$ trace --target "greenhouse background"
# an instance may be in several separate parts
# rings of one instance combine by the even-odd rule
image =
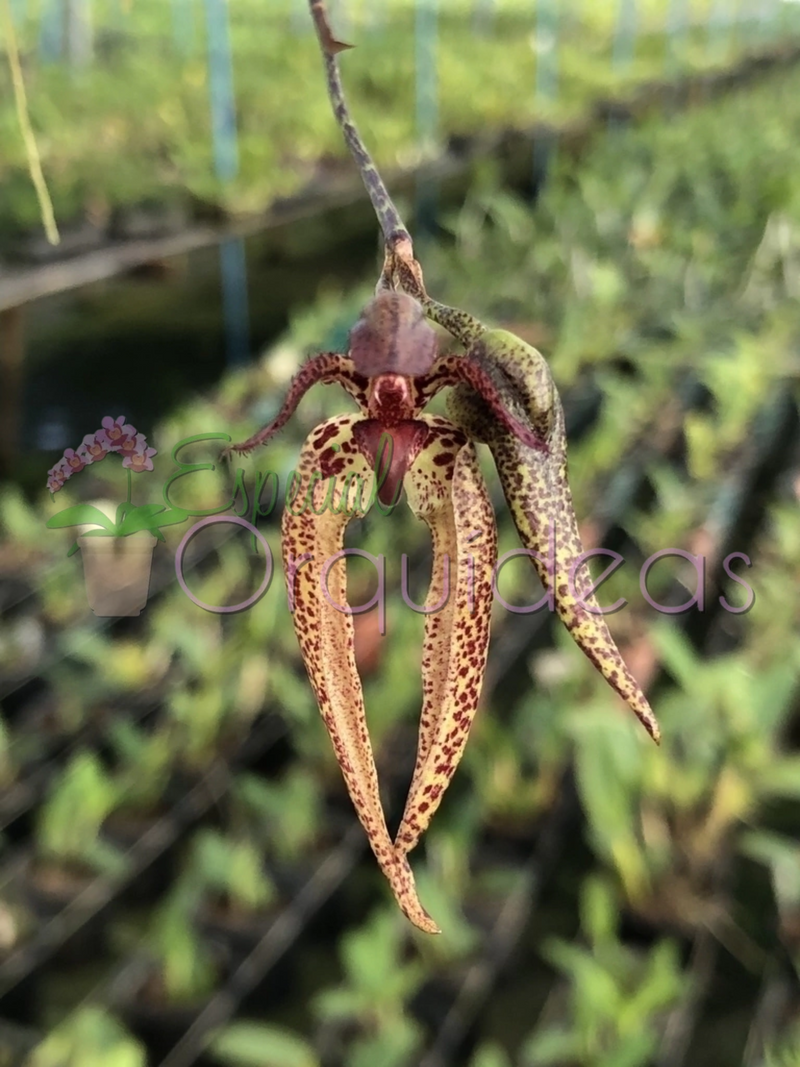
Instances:
[[[268,508],[270,471],[282,494],[310,429],[353,405],[339,388],[312,390],[282,434],[231,470],[218,459],[223,440],[242,440],[275,416],[292,376],[310,353],[346,350],[349,330],[374,292],[381,252],[375,218],[331,112],[306,0],[0,0],[0,1066],[22,1067],[799,1067],[800,1032],[800,3],[771,0],[328,0],[335,35],[357,46],[339,61],[351,110],[409,225],[431,294],[518,335],[544,353],[565,403],[572,491],[584,544],[623,558],[600,592],[616,642],[660,718],[663,742],[657,748],[548,610],[529,611],[543,592],[526,559],[509,560],[498,582],[486,681],[463,761],[412,861],[420,897],[444,931],[437,938],[415,931],[395,905],[352,808],[300,656],[281,574],[280,507]],[[423,603],[433,564],[428,530],[404,506],[351,523],[346,544],[386,558],[384,635],[377,610],[354,615],[356,650],[390,830],[396,830],[413,768],[422,691],[418,666],[424,621],[406,602]],[[68,507],[95,503],[111,517],[126,494],[139,505],[170,503],[193,517],[163,528],[139,615],[92,611],[88,552],[70,553],[80,530],[54,518]],[[99,427],[120,427],[119,416],[157,451],[126,471],[113,454],[48,492],[49,470]],[[48,241],[14,72],[16,57],[59,242]],[[481,452],[504,554],[520,545],[488,452]],[[347,562],[351,605],[375,598],[376,569],[358,557]],[[230,522],[190,523],[224,513],[253,517],[263,544]],[[276,564],[262,596],[266,543]]]

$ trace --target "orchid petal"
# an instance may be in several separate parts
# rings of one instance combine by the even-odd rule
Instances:
[[[374,481],[373,472],[353,441],[353,428],[361,419],[359,415],[332,418],[315,429],[306,440],[297,468],[300,490],[283,510],[282,533],[285,578],[301,653],[351,799],[380,866],[400,906],[410,921],[426,932],[438,932],[438,928],[418,900],[413,875],[405,855],[396,850],[389,834],[380,798],[377,772],[367,727],[362,688],[355,661],[353,617],[347,611],[345,558],[331,559],[342,550],[345,529],[352,518],[364,516],[370,505]]]
[[[366,378],[356,373],[352,359],[337,353],[322,353],[306,362],[293,379],[277,417],[246,441],[228,446],[223,455],[234,453],[246,455],[264,444],[286,425],[307,391],[315,384],[339,384],[348,392],[358,405],[363,414],[368,410],[368,382]]]
[[[493,510],[474,447],[461,432],[446,419],[422,415],[431,430],[429,442],[404,479],[410,508],[430,527],[433,543],[433,571],[426,604],[426,619],[423,655],[423,701],[416,764],[402,820],[395,839],[396,847],[404,853],[413,849],[436,811],[462,757],[481,692],[488,652],[492,601],[492,577],[497,556],[497,534]]]
[[[541,451],[547,451],[547,446],[542,437],[525,422],[516,418],[504,403],[502,394],[477,355],[470,351],[463,355],[449,354],[439,357],[429,373],[416,379],[414,383],[416,405],[421,409],[442,387],[464,384],[469,386],[481,395],[488,405],[496,419],[525,444]],[[480,347],[476,345],[476,353],[480,353]]]
[[[551,592],[557,612],[579,647],[632,709],[655,741],[660,739],[660,729],[644,693],[623,660],[592,592],[592,582],[587,568],[578,564],[583,551],[567,475],[566,436],[563,410],[548,366],[541,354],[509,332],[489,330],[471,350],[497,384],[511,413],[525,420],[549,444],[549,455],[528,447],[495,420],[485,403],[473,392],[460,385],[451,395],[448,409],[456,421],[476,438],[487,442],[494,458],[504,493],[523,545],[533,553],[531,560],[545,588]]]

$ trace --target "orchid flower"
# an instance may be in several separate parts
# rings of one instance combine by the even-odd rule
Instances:
[[[107,416],[102,419],[103,430],[97,433],[104,433],[106,438],[109,442],[111,451],[121,451],[128,441],[133,441],[138,433],[132,425],[126,423],[123,415],[114,420],[111,416]]]
[[[148,446],[145,436],[139,433],[132,442],[126,442],[120,449],[120,454],[124,456],[122,463],[123,468],[127,468],[136,473],[140,473],[144,471],[152,471],[154,467],[152,457],[157,454],[157,449]]]
[[[387,255],[375,296],[349,334],[348,354],[324,353],[309,360],[294,379],[278,417],[253,437],[227,450],[245,454],[264,444],[288,421],[305,392],[315,383],[339,384],[356,402],[360,413],[334,417],[312,431],[302,448],[293,495],[303,506],[287,506],[282,521],[284,573],[303,659],[356,812],[402,910],[423,931],[439,930],[418,899],[407,856],[427,828],[460,761],[480,697],[487,659],[497,532],[489,495],[478,464],[474,442],[489,445],[519,535],[556,609],[578,645],[633,710],[656,741],[659,729],[644,694],[624,663],[595,600],[585,566],[567,477],[565,417],[545,358],[512,334],[487,328],[467,313],[440,304],[428,297],[409,236],[346,110],[335,55],[346,46],[333,39],[322,0],[309,1],[322,48],[334,112],[359,167],[383,231]],[[404,489],[410,509],[430,527],[434,554],[433,577],[427,598],[422,663],[423,698],[416,763],[400,826],[392,840],[385,820],[355,657],[353,619],[347,605],[343,542],[346,525],[375,506],[391,510]],[[438,355],[436,336],[426,317],[443,327],[466,348],[462,355]],[[425,414],[424,407],[443,387],[452,387],[447,418]]]
[[[100,430],[93,434],[86,435],[78,449],[78,454],[84,459],[86,463],[94,462],[98,462],[105,458],[111,451],[111,441],[109,440],[105,430]]]
[[[77,452],[69,447],[64,453],[63,460],[69,470],[69,475],[75,474],[83,470],[87,464],[92,462],[92,459],[88,457],[81,451]]]

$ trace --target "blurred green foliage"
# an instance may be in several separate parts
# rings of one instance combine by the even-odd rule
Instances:
[[[438,941],[414,939],[394,908],[375,907],[379,882],[354,872],[337,954],[327,941],[319,951],[337,973],[318,966],[304,994],[309,1011],[293,1033],[234,1023],[215,1047],[221,1061],[243,1064],[271,1055],[276,1067],[314,1064],[332,1046],[346,1067],[401,1067],[418,1062],[427,1037],[408,1004],[437,981],[457,986],[474,963],[490,959],[494,921],[560,797],[566,768],[574,766],[589,856],[556,890],[567,910],[580,898],[580,932],[520,946],[519,968],[546,967],[544,1009],[531,1001],[527,1040],[483,1032],[470,1067],[571,1063],[589,1067],[638,1067],[650,1062],[669,1019],[692,992],[676,948],[705,928],[721,938],[733,919],[718,873],[741,857],[761,863],[772,882],[780,927],[774,933],[800,968],[796,937],[800,900],[796,729],[800,608],[794,589],[800,569],[796,468],[774,486],[751,545],[753,610],[716,623],[717,655],[699,655],[675,621],[655,615],[643,602],[633,561],[666,546],[717,548],[732,518],[742,476],[764,432],[761,416],[777,396],[798,397],[800,221],[800,75],[794,70],[688,112],[600,136],[579,164],[563,154],[534,209],[501,187],[497,166],[489,160],[465,206],[446,220],[450,236],[425,249],[426,279],[436,297],[538,336],[571,409],[592,389],[600,394],[600,415],[570,451],[577,510],[594,536],[616,523],[633,547],[631,563],[609,582],[603,603],[625,594],[631,603],[610,620],[627,655],[637,654],[657,683],[654,700],[665,734],[660,750],[649,744],[563,634],[513,656],[520,620],[498,609],[490,663],[515,664],[494,674],[462,766],[415,862],[422,899],[446,926]],[[124,718],[108,726],[109,769],[80,757],[47,800],[47,835],[64,856],[91,856],[103,818],[114,807],[156,812],[176,785],[197,782],[222,753],[230,754],[269,709],[287,723],[285,762],[267,774],[231,772],[231,795],[196,840],[206,874],[192,878],[190,861],[157,911],[148,938],[166,990],[176,1000],[205,995],[215,982],[214,962],[194,922],[202,889],[242,889],[249,906],[264,900],[258,859],[297,865],[330,846],[329,804],[342,798],[340,777],[299,659],[280,575],[254,609],[222,619],[198,608],[173,584],[150,602],[134,633],[103,632],[87,614],[78,572],[58,539],[41,536],[50,505],[9,494],[0,499],[5,551],[21,570],[41,575],[37,611],[0,635],[2,663],[37,669],[49,656],[57,726],[65,736],[88,723],[95,709],[119,702]],[[243,437],[267,417],[307,348],[334,334],[369,296],[371,278],[355,291],[323,294],[256,367],[230,375],[213,397],[185,404],[156,431],[162,475],[173,443],[208,426]],[[373,642],[373,666],[365,681],[368,712],[380,767],[400,778],[395,757],[413,743],[421,690],[417,667],[421,620],[401,606],[398,569],[389,575],[389,636]],[[209,536],[197,545],[204,556],[186,577],[202,599],[233,604],[257,585],[260,565],[245,538]],[[427,536],[413,517],[400,513],[354,525],[351,543],[393,559],[411,554],[413,589],[427,582]],[[256,469],[290,472],[304,433],[347,403],[336,389],[316,390],[268,454],[242,462],[252,485]],[[199,509],[230,497],[230,475],[219,469],[197,478],[191,489]],[[796,1061],[792,1034],[763,1053],[764,1067],[786,1067]],[[521,604],[537,598],[535,581],[521,565],[508,582]],[[621,931],[632,916],[651,932],[648,947],[632,946]],[[641,466],[654,489],[649,507],[627,491]],[[660,598],[674,583],[675,568],[653,571],[650,592]],[[514,547],[513,532],[496,489],[502,546]],[[353,591],[366,600],[370,574],[353,570]],[[127,722],[128,705],[152,711],[152,723]],[[688,383],[705,387],[707,402],[690,409]],[[280,541],[272,520],[262,527],[277,561]],[[244,840],[243,878],[234,877],[233,849]],[[19,767],[14,722],[8,747],[14,774]],[[499,860],[486,845],[500,840],[513,858]],[[75,780],[90,803],[76,815]],[[215,459],[214,448],[198,445],[196,459]],[[381,128],[381,144],[391,153],[392,137]],[[166,532],[171,550],[183,531]]]
[[[188,871],[177,879],[164,900],[160,902],[151,919],[145,941],[145,950],[154,967],[154,982],[151,986],[151,996],[156,1004],[160,994],[168,1004],[196,1003],[208,995],[215,987],[220,969],[211,950],[203,941],[193,921],[201,890]]]
[[[147,1059],[144,1047],[127,1034],[122,1026],[116,1022],[98,1006],[87,1006],[52,1031],[25,1061],[25,1067],[146,1067]]]
[[[39,812],[36,840],[37,858],[42,865],[57,865],[84,873],[95,871],[118,875],[124,868],[124,860],[118,851],[99,837],[102,825],[117,803],[118,796],[115,784],[96,755],[83,750],[71,758],[59,774]]]
[[[542,1025],[521,1051],[521,1063],[526,1067],[564,1064],[591,1067],[644,1067],[651,1062],[659,1044],[658,1020],[680,998],[684,985],[676,946],[664,939],[648,953],[637,952],[619,941],[616,934],[618,904],[607,884],[597,878],[590,878],[584,883],[581,901],[581,926],[589,944],[582,946],[560,940],[546,942],[543,950],[551,962],[569,981],[570,991],[569,1024]]]
[[[172,6],[160,0],[140,0],[120,7],[119,0],[99,0],[93,5],[94,55],[90,64],[45,63],[34,55],[44,4],[30,4],[21,32],[31,114],[57,216],[62,224],[84,217],[101,224],[119,208],[141,204],[162,212],[169,205],[195,210],[214,205],[236,212],[254,212],[329,175],[332,160],[343,160],[345,151],[327,104],[317,46],[308,15],[291,0],[239,0],[229,7],[241,169],[236,181],[226,186],[213,175],[205,21],[197,10],[182,27]],[[559,5],[558,94],[553,100],[535,96],[537,42],[534,10],[521,0],[496,0],[489,33],[475,33],[467,0],[448,0],[440,5],[437,63],[440,126],[443,135],[472,133],[504,126],[528,127],[537,119],[568,120],[601,95],[623,94],[632,85],[682,67],[695,71],[720,65],[750,47],[768,47],[782,28],[776,19],[765,35],[752,35],[748,24],[721,37],[707,33],[707,5],[694,2],[687,16],[695,28],[679,39],[666,39],[667,0],[644,0],[638,6],[636,47],[631,64],[613,66],[611,59],[616,13],[613,5],[564,0]],[[346,25],[334,11],[335,29],[359,46],[345,58],[346,84],[357,119],[381,166],[414,166],[422,152],[415,129],[414,6],[411,0],[386,0],[377,16],[365,2],[350,5]],[[0,234],[36,226],[39,219],[3,65],[0,74],[0,179],[4,189]],[[475,92],[475,72],[480,70],[480,92]]]
[[[351,1043],[348,1058],[349,1067],[370,1067],[376,1063],[384,1067],[400,1067],[407,1063],[419,1046],[421,1035],[419,1027],[406,1013],[406,1001],[420,986],[424,973],[420,961],[404,959],[408,931],[401,916],[393,908],[376,911],[360,929],[345,934],[342,940],[341,953],[344,976],[343,983],[320,994],[316,1003],[316,1010],[322,1019],[331,1023],[356,1022],[360,1035]]]
[[[320,1062],[311,1043],[285,1029],[256,1023],[241,1022],[228,1026],[214,1039],[211,1048],[215,1061],[227,1067],[319,1067]]]
[[[235,915],[261,912],[276,901],[277,891],[265,872],[262,853],[255,841],[230,837],[218,831],[203,829],[193,837],[190,870],[198,890],[220,900]]]

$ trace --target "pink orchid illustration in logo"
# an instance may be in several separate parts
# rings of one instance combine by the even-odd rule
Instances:
[[[122,466],[138,473],[145,471],[150,471],[154,470],[152,456],[156,455],[156,449],[149,447],[143,434],[137,434],[135,441],[135,451],[130,451],[122,461]],[[121,451],[129,452],[127,449]]]
[[[133,438],[126,438],[119,447],[115,447],[111,450],[124,457],[129,457],[141,451],[147,447],[144,435],[139,433]],[[123,461],[123,466],[127,465]]]
[[[86,435],[78,449],[78,454],[85,458],[85,462],[98,462],[105,458],[111,450],[111,443],[105,430],[100,430],[95,433]]]
[[[112,453],[123,455],[123,466],[135,473],[154,470],[152,459],[158,451],[148,446],[145,436],[139,432],[121,416],[114,419],[108,415],[102,419],[102,427],[93,434],[86,435],[77,450],[70,448],[66,449],[62,458],[48,473],[47,486],[51,493],[59,491],[70,477],[87,466],[98,463]],[[130,505],[130,476],[129,472],[128,501]]]
[[[48,471],[48,488],[52,494],[62,488],[65,482],[71,474],[63,458],[55,466]]]
[[[112,453],[120,456],[127,471],[127,499],[118,505],[114,517],[92,504],[79,504],[69,507],[48,519],[47,528],[58,529],[77,526],[85,528],[69,551],[68,556],[81,549],[88,602],[95,614],[101,617],[137,616],[147,601],[152,552],[157,540],[165,540],[161,528],[184,522],[188,513],[182,509],[158,504],[133,505],[131,498],[133,473],[153,471],[156,449],[148,446],[147,439],[121,417],[103,417],[102,428],[84,438],[78,450],[66,449],[62,459],[48,471],[47,487],[53,495],[60,490],[71,476],[88,466],[96,464]]]
[[[111,451],[118,451],[122,450],[124,444],[128,441],[133,441],[137,435],[137,429],[130,424],[126,424],[124,416],[119,416],[116,420],[109,416],[102,418],[102,426],[109,442]]]
[[[62,462],[69,468],[69,476],[83,470],[87,463],[92,463],[91,459],[87,459],[78,452],[70,448],[65,450]]]

